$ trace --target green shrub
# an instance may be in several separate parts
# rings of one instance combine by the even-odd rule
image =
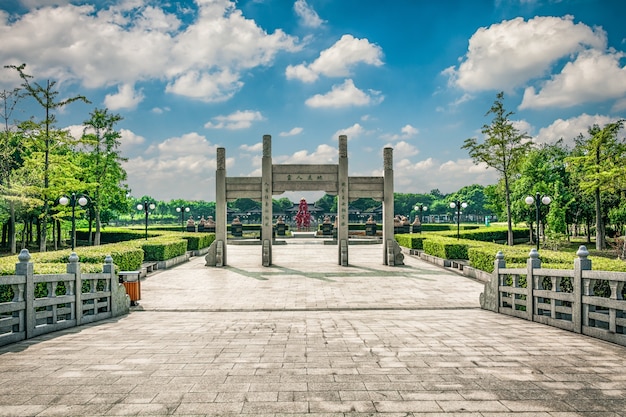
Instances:
[[[187,246],[187,250],[198,250],[209,247],[215,239],[215,233],[199,233],[195,234],[188,234],[181,237],[188,242]]]
[[[438,236],[432,236],[434,237],[429,237],[423,241],[423,246],[424,252],[430,255],[445,259],[468,259],[468,244],[457,240]]]
[[[172,240],[170,239],[157,238],[141,245],[144,253],[144,260],[149,261],[164,261],[185,254],[187,250],[187,240],[183,239]]]
[[[395,234],[395,238],[401,246],[406,247],[411,249],[415,249],[422,250],[423,248],[423,242],[425,237],[421,235],[409,234]]]

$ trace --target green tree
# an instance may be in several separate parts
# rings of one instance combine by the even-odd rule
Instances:
[[[7,232],[9,252],[12,254],[16,254],[16,225],[15,206],[20,194],[15,192],[14,186],[12,188],[11,178],[14,171],[19,165],[18,159],[18,151],[19,141],[15,133],[15,129],[10,123],[12,116],[21,96],[20,89],[15,89],[10,91],[4,90],[0,94],[1,105],[0,112],[0,117],[4,123],[2,132],[0,134],[0,194],[6,202],[8,206]]]
[[[601,195],[603,191],[624,190],[626,182],[626,147],[623,140],[618,140],[618,135],[623,126],[624,120],[607,124],[602,129],[597,125],[590,127],[588,131],[589,137],[579,136],[576,140],[576,147],[572,155],[568,160],[568,168],[577,181],[582,193],[593,196],[595,203],[596,235],[596,249],[600,250],[606,247],[606,234],[604,220],[605,213],[603,208]]]
[[[39,248],[41,252],[46,252],[47,232],[47,222],[49,214],[50,200],[53,197],[50,192],[50,156],[59,139],[63,135],[55,135],[53,131],[56,120],[54,111],[62,108],[68,104],[77,101],[89,102],[85,97],[80,95],[62,100],[56,100],[59,93],[55,88],[56,82],[47,80],[45,87],[37,83],[31,83],[32,76],[25,73],[26,63],[18,66],[13,65],[5,66],[5,68],[11,68],[17,71],[22,81],[21,87],[25,92],[26,96],[32,97],[45,111],[45,116],[41,124],[42,130],[40,135],[34,136],[40,140],[42,144],[43,158],[43,184],[41,188],[42,192],[41,198],[43,207],[41,215],[41,220],[39,234]]]
[[[337,211],[337,197],[327,194],[326,194],[315,202],[315,206],[323,209],[325,213],[331,213]]]
[[[120,156],[119,148],[121,135],[115,129],[115,125],[123,119],[117,114],[110,114],[107,109],[95,109],[90,115],[91,117],[83,123],[85,128],[81,141],[86,150],[83,167],[86,175],[85,181],[90,184],[90,199],[94,214],[95,226],[94,245],[100,245],[101,225],[101,211],[112,204],[117,204],[125,199],[128,189],[123,183],[126,178],[126,173],[121,164],[127,159]]]
[[[485,140],[481,143],[475,138],[466,139],[462,148],[467,150],[475,164],[483,163],[499,172],[503,181],[508,229],[508,245],[513,246],[513,236],[511,210],[511,182],[514,176],[518,171],[520,161],[530,148],[531,142],[527,141],[529,135],[520,132],[509,118],[514,112],[507,112],[504,107],[504,93],[500,92],[491,108],[485,115],[493,114],[494,117],[490,125],[483,125],[482,132],[485,136]]]
[[[512,214],[514,221],[525,221],[529,224],[530,239],[532,243],[532,232],[536,214],[536,208],[534,204],[529,207],[524,200],[528,196],[535,198],[537,192],[542,196],[550,196],[552,201],[549,208],[540,203],[540,219],[545,219],[544,227],[547,223],[549,229],[553,235],[566,233],[565,218],[566,211],[573,199],[573,195],[568,187],[570,182],[569,175],[565,169],[565,160],[569,156],[569,152],[563,145],[561,140],[553,144],[546,144],[530,150],[520,164],[519,176],[512,186]],[[555,211],[550,217],[545,214]]]

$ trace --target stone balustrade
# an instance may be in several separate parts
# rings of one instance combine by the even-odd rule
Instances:
[[[0,286],[10,286],[13,293],[13,300],[0,304],[0,346],[52,332],[129,313],[130,300],[123,285],[119,283],[115,273],[115,267],[110,256],[105,257],[102,273],[82,273],[77,253],[71,253],[66,269],[66,273],[56,274],[34,274],[34,268],[29,251],[25,249],[19,254],[14,275],[0,276]],[[36,287],[45,285],[46,296],[36,297]]]
[[[626,272],[594,271],[585,246],[580,246],[572,270],[542,269],[539,254],[535,249],[531,250],[526,268],[507,268],[502,252],[497,253],[492,278],[485,285],[485,289],[480,298],[481,308],[587,335],[626,346],[626,302],[623,298],[623,291],[626,280]]]

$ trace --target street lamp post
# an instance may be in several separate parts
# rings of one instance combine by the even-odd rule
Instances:
[[[419,227],[419,233],[421,234],[422,213],[423,211],[427,211],[428,207],[422,204],[417,204],[414,206],[414,210],[418,213],[416,219],[418,221],[414,222],[414,224],[418,223]]]
[[[549,205],[551,202],[551,198],[548,196],[542,196],[538,191],[535,196],[535,197],[531,196],[527,196],[524,201],[530,206],[535,204],[536,214],[536,249],[539,250],[540,240],[539,236],[540,230],[539,223],[540,225],[540,203],[543,203],[545,205]]]
[[[465,209],[468,205],[466,202],[461,202],[458,200],[449,204],[450,208],[455,209],[456,207],[457,219],[457,239],[460,239],[460,220],[461,208]]]
[[[142,210],[144,210],[145,214],[145,238],[147,241],[148,235],[148,222],[149,210],[154,210],[156,206],[154,202],[151,202],[146,200],[142,203],[137,204],[136,208],[141,211]]]
[[[183,233],[185,231],[184,222],[184,213],[188,213],[190,210],[190,208],[189,207],[181,206],[180,207],[176,207],[176,212],[179,212],[181,215],[181,229]]]
[[[75,209],[77,204],[82,207],[86,206],[89,201],[87,196],[82,194],[72,193],[69,197],[63,196],[59,198],[59,203],[65,206],[70,205],[72,209],[72,214],[71,212],[72,220],[72,228],[71,245],[72,251],[74,251],[76,242],[76,236],[75,213]]]

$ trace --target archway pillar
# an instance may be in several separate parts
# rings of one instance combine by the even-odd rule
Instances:
[[[272,208],[273,183],[272,170],[271,141],[271,135],[264,135],[263,138],[262,176],[261,202],[262,204],[262,224],[261,228],[262,244],[262,266],[272,266],[272,241],[273,237]]]
[[[340,135],[338,139],[338,148],[339,152],[338,159],[338,171],[337,218],[338,216],[337,227],[338,259],[338,264],[344,266],[348,266],[348,247],[349,231],[348,216],[349,194],[348,162],[347,141],[347,135]]]
[[[226,163],[225,148],[221,147],[217,149],[216,162],[217,166],[216,173],[216,214],[215,223],[216,221],[215,232],[216,238],[209,248],[208,253],[205,258],[207,266],[215,266],[219,267],[227,265],[227,216],[226,193]]]
[[[387,147],[383,149],[384,169],[383,205],[383,265],[394,265],[393,261],[389,255],[395,241],[394,232],[394,197],[393,192],[394,188],[393,175],[393,148]]]

